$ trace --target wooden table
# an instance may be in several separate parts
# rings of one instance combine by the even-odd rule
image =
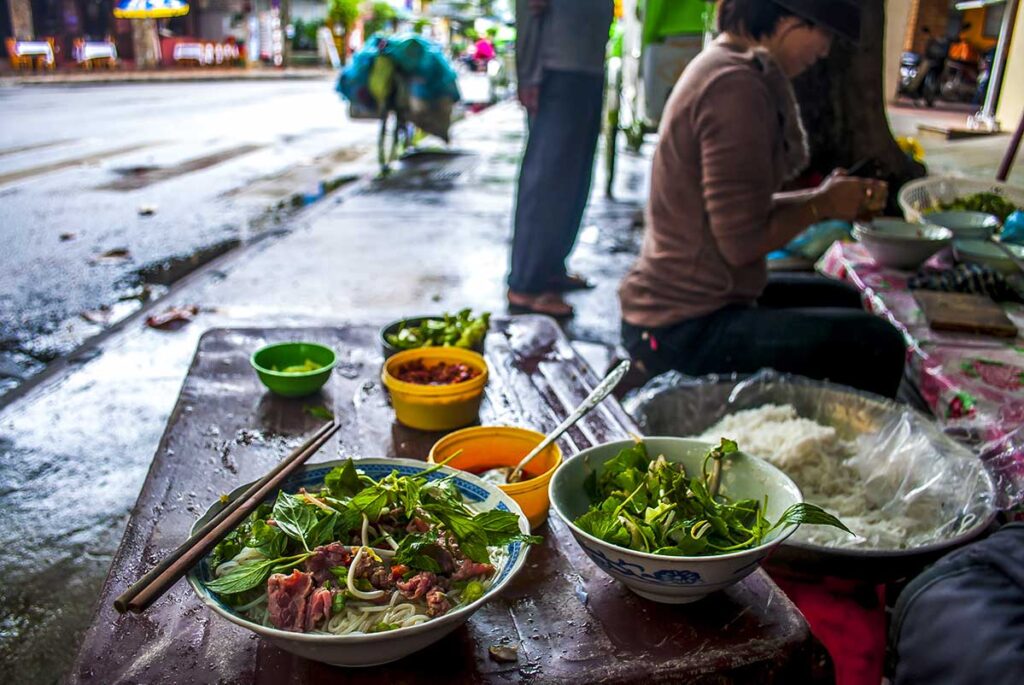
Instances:
[[[576,544],[566,526],[553,518],[538,530],[545,544],[533,549],[522,572],[500,597],[486,605],[463,627],[426,650],[394,664],[363,670],[339,669],[292,656],[206,610],[182,580],[144,615],[117,615],[111,601],[156,560],[183,540],[196,517],[220,494],[259,476],[321,423],[306,408],[322,404],[332,408],[344,427],[313,460],[382,455],[423,459],[438,436],[397,425],[378,377],[381,361],[375,328],[364,327],[213,331],[204,335],[102,591],[96,614],[69,679],[73,683],[296,683],[555,682],[562,683],[689,682],[800,683],[830,681],[831,665],[799,612],[762,571],[736,586],[693,605],[669,606],[644,601],[596,568]],[[495,321],[486,343],[491,375],[480,417],[484,423],[525,425],[549,431],[599,380],[573,350],[552,319],[532,316]],[[331,346],[339,353],[339,364],[321,395],[303,400],[285,400],[265,393],[247,362],[252,351],[266,343],[290,339],[314,340]],[[616,402],[607,401],[560,441],[568,456],[595,443],[622,438],[637,429]],[[488,647],[504,641],[520,644],[518,663],[497,663],[489,658]]]

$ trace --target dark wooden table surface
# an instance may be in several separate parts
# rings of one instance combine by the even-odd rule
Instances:
[[[72,683],[344,683],[499,682],[700,682],[801,683],[830,678],[830,664],[797,609],[762,571],[732,588],[690,606],[659,605],[639,598],[596,568],[554,516],[539,530],[546,542],[531,551],[526,567],[501,596],[484,607],[466,625],[426,650],[391,665],[362,670],[336,668],[294,657],[206,610],[183,580],[143,615],[117,615],[111,600],[186,536],[193,522],[217,496],[258,477],[323,422],[308,413],[309,406],[326,405],[344,426],[312,461],[365,456],[424,458],[438,436],[397,425],[378,377],[381,361],[375,329],[363,326],[338,328],[214,330],[202,339],[100,597],[97,611],[69,678]],[[492,371],[480,417],[483,423],[529,426],[544,431],[553,428],[598,381],[551,320],[540,316],[497,320],[487,340],[487,358]],[[314,340],[331,346],[339,353],[339,364],[322,394],[302,400],[285,400],[266,393],[247,363],[251,352],[266,343],[290,339]],[[615,401],[607,401],[560,441],[567,456],[601,441],[621,439],[637,429]],[[497,663],[489,658],[488,647],[500,643],[519,644],[518,663]]]

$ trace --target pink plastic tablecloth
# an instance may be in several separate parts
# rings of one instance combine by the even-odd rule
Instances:
[[[1024,502],[1024,338],[1009,340],[980,335],[937,332],[930,329],[906,282],[912,274],[878,266],[859,244],[836,242],[816,265],[821,273],[853,284],[864,293],[867,308],[892,322],[904,335],[908,344],[908,374],[934,415],[950,433],[978,450],[996,479],[1006,506]],[[1024,331],[1024,305],[1004,304],[1005,309],[1020,331]],[[928,265],[943,266],[941,253]]]

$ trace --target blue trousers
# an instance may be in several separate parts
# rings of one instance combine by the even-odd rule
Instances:
[[[519,175],[510,271],[507,284],[511,290],[524,293],[539,293],[552,290],[552,284],[566,276],[565,263],[574,246],[590,191],[597,140],[600,133],[603,102],[604,76],[599,74],[547,70],[544,74],[540,90],[538,110],[530,122],[529,136]]]

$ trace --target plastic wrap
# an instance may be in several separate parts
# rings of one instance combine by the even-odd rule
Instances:
[[[793,406],[800,417],[834,428],[840,439],[854,443],[856,447],[844,463],[855,471],[864,491],[864,497],[882,512],[887,520],[916,520],[921,525],[896,545],[884,538],[836,538],[828,543],[806,538],[809,544],[879,551],[914,549],[958,538],[989,523],[994,509],[996,495],[992,480],[976,456],[942,432],[939,426],[921,413],[885,399],[842,386],[766,370],[746,378],[718,376],[691,378],[673,371],[658,377],[628,396],[623,404],[647,435],[698,436],[727,415],[772,404]]]

